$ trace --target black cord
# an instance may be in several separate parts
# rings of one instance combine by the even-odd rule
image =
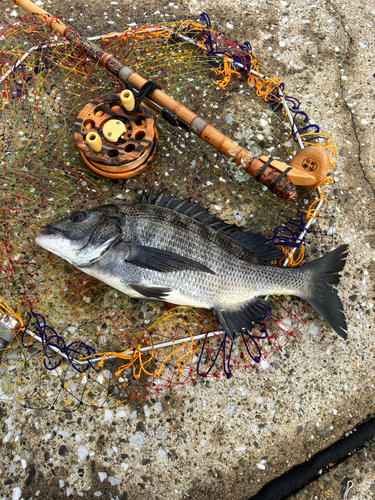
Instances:
[[[160,89],[159,85],[152,81],[147,81],[139,90],[137,96],[135,100],[135,105],[133,110],[131,111],[126,111],[129,115],[135,114],[138,110],[141,103],[143,99],[153,93],[156,89]]]
[[[273,160],[273,159],[271,156],[267,161],[262,167],[260,171],[258,173],[255,180],[259,182],[263,174],[269,165]]]
[[[290,167],[286,169],[281,173],[270,186],[269,189],[272,193],[273,193],[278,184],[287,174],[291,169],[292,171],[292,167]]]
[[[321,472],[332,464],[338,464],[346,458],[358,448],[362,447],[365,442],[375,437],[375,417],[357,427],[355,431],[323,450],[314,455],[311,459],[294,467],[279,477],[266,484],[259,492],[247,500],[283,500],[299,490],[305,485],[317,477]]]
[[[134,114],[138,108],[142,100],[146,98],[154,105],[159,108],[162,116],[167,122],[174,126],[178,126],[182,128],[187,131],[191,130],[190,129],[189,125],[183,120],[163,106],[150,97],[148,96],[153,93],[155,89],[161,89],[158,85],[150,81],[145,83],[139,90],[133,85],[127,82],[126,87],[130,90],[137,96],[136,101],[135,108],[131,112],[127,111],[125,112],[129,114]]]

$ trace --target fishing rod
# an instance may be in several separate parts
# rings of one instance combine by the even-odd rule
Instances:
[[[181,126],[212,146],[218,151],[229,158],[282,199],[291,200],[297,197],[296,185],[311,189],[315,188],[327,175],[329,162],[327,153],[321,148],[316,146],[310,146],[297,153],[293,159],[288,164],[263,156],[256,158],[251,157],[246,149],[240,146],[203,119],[169,96],[160,89],[154,86],[146,97],[148,105],[157,113],[161,114],[168,122]],[[86,39],[46,11],[29,0],[11,0],[17,5],[45,23],[49,28],[62,36],[73,45],[86,51],[87,55],[109,72],[118,78],[127,88],[132,90],[139,95],[150,83],[131,69],[123,64],[113,55]]]

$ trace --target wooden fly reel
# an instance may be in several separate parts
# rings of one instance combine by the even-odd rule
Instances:
[[[84,161],[91,170],[105,177],[115,179],[121,179],[133,177],[141,173],[147,169],[155,156],[158,143],[158,136],[155,126],[153,113],[142,102],[137,111],[132,114],[126,112],[134,108],[134,96],[129,90],[125,90],[120,94],[109,94],[94,100],[86,105],[78,115],[76,120],[74,137]]]

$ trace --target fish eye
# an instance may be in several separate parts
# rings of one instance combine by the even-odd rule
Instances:
[[[86,218],[86,213],[84,212],[76,212],[78,213],[74,213],[70,218],[71,221],[74,222],[81,222],[85,220]]]

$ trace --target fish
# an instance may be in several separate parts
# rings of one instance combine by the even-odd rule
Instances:
[[[283,252],[263,235],[249,231],[244,231],[234,224],[227,224],[214,215],[210,215],[200,204],[187,200],[180,201],[175,195],[168,196],[165,190],[157,195],[152,188],[149,194],[144,193],[139,203],[130,204],[125,201],[117,204],[107,204],[90,209],[74,212],[59,221],[41,227],[35,241],[42,248],[57,255],[78,269],[131,297],[148,300],[163,301],[178,305],[209,309],[213,311],[226,334],[233,342],[235,333],[250,332],[256,323],[269,315],[274,305],[263,298],[272,295],[294,295],[306,301],[321,314],[334,331],[343,338],[347,338],[347,326],[342,303],[337,290],[332,285],[338,285],[348,254],[348,245],[343,245],[315,260],[298,267],[291,268],[274,265],[273,261],[284,258]]]

